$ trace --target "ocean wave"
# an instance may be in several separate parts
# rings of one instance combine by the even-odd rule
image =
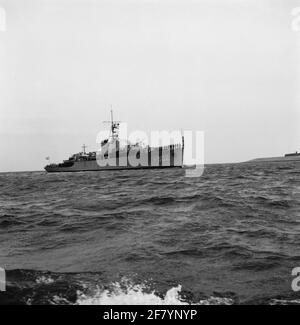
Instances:
[[[190,293],[186,299],[186,293],[182,289],[182,285],[176,285],[163,292],[154,288],[156,286],[148,281],[142,281],[137,283],[129,277],[122,277],[119,281],[107,282],[99,279],[100,274],[80,273],[55,273],[43,271],[23,270],[13,270],[8,272],[8,278],[7,291],[0,294],[0,305],[11,304],[43,305],[48,304],[87,305],[230,305],[236,303],[232,297],[217,296],[217,295],[199,298],[195,299]]]
[[[13,216],[9,217],[7,216],[2,219],[0,219],[0,227],[7,228],[13,226],[23,225],[25,223],[22,221],[18,220],[14,217]]]
[[[159,196],[154,196],[143,200],[143,203],[146,204],[162,205],[167,205],[172,203],[176,201],[177,200],[170,196],[163,196],[165,197]]]
[[[237,295],[233,292],[220,294],[215,291],[212,295],[194,294],[189,291],[183,290],[182,284],[169,285],[165,284],[164,289],[157,287],[157,284],[146,280],[137,281],[132,278],[124,276],[117,281],[112,282],[101,279],[101,273],[56,273],[45,271],[21,270],[12,270],[8,272],[7,292],[0,292],[0,305],[14,304],[33,305],[129,305],[227,305],[242,304],[251,305],[255,304],[272,305],[300,305],[300,300],[295,295],[289,294],[285,296],[266,297],[240,302]]]
[[[113,284],[111,289],[102,290],[99,288],[92,294],[87,295],[79,292],[79,296],[76,303],[80,305],[230,305],[234,303],[233,298],[217,297],[213,296],[205,299],[201,299],[196,302],[188,301],[183,298],[181,294],[182,290],[182,286],[178,285],[169,289],[165,294],[159,294],[154,290],[150,291],[146,284],[130,284],[124,287],[123,283],[117,282]]]
[[[206,299],[202,299],[195,303],[191,302],[183,301],[180,296],[181,288],[181,284],[168,290],[165,296],[161,297],[154,292],[148,293],[143,292],[142,288],[138,285],[136,286],[130,289],[125,292],[121,290],[116,292],[112,293],[106,290],[102,292],[100,291],[91,296],[80,294],[76,304],[83,305],[231,305],[235,302],[231,298],[217,297],[213,296]]]
[[[179,294],[181,290],[181,286],[180,285],[169,290],[167,292],[164,297],[160,297],[153,291],[149,293],[144,292],[145,287],[142,285],[134,285],[129,287],[124,290],[119,283],[115,283],[113,291],[107,290],[103,291],[99,289],[92,295],[86,295],[79,292],[79,297],[76,303],[80,305],[187,305],[188,303],[181,301]]]
[[[277,267],[281,265],[280,264],[279,262],[275,262],[260,260],[256,260],[258,261],[245,262],[241,262],[236,265],[234,265],[232,266],[232,270],[237,270],[258,271],[263,271],[272,269]]]

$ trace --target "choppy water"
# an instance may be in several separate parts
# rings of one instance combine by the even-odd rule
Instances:
[[[291,291],[292,269],[300,264],[300,163],[295,162],[282,164],[267,163],[244,165],[237,164],[208,166],[201,178],[186,178],[182,170],[121,171],[55,174],[35,173],[14,173],[0,174],[0,266],[7,269],[7,292],[0,294],[0,303],[46,304],[50,303],[81,304],[91,303],[96,304],[224,304],[257,303],[275,304],[300,303],[300,294]]]

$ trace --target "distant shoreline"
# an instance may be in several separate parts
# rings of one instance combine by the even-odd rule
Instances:
[[[245,162],[243,163],[260,162],[279,162],[296,161],[300,161],[300,155],[296,156],[291,156],[273,157],[259,158],[253,159]]]

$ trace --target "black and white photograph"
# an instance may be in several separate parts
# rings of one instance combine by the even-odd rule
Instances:
[[[199,306],[216,305],[300,305],[300,0],[0,0],[0,305],[87,305],[108,306],[98,319],[135,321],[140,320],[199,320]],[[149,306],[143,314],[132,306]]]

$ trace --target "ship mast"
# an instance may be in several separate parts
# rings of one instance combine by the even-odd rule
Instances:
[[[82,150],[83,148],[83,153],[86,154],[86,150],[87,146],[84,144],[83,143]]]
[[[114,124],[113,119],[113,110],[112,109],[110,110],[111,114],[111,123],[113,129],[113,122]]]
[[[110,113],[111,111],[111,131],[112,137],[114,140],[115,135],[116,125],[114,124],[113,117],[113,110],[111,109]]]
[[[118,130],[120,123],[120,121],[114,121],[113,118],[113,111],[112,109],[110,110],[111,116],[111,121],[104,121],[104,123],[110,123],[111,125],[110,130],[110,134],[109,138],[110,137],[114,140],[116,140],[118,137]]]

